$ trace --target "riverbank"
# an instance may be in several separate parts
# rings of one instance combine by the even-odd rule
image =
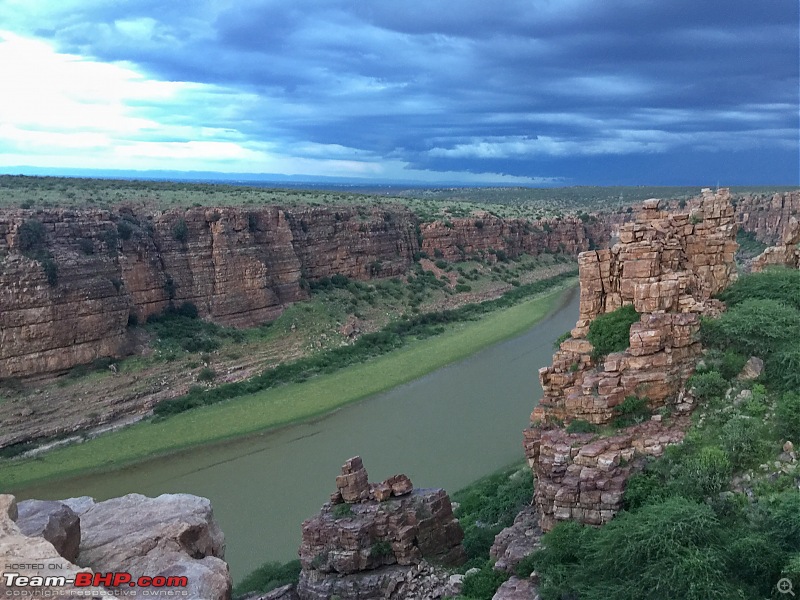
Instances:
[[[556,303],[566,286],[503,310],[490,313],[477,321],[453,324],[441,335],[411,343],[400,349],[329,375],[322,375],[301,383],[287,385],[180,414],[159,422],[143,422],[126,429],[73,446],[55,450],[35,459],[4,461],[0,466],[0,488],[17,489],[30,484],[92,471],[111,470],[153,457],[208,443],[242,436],[314,417],[420,377],[434,370],[463,358],[485,347],[511,337],[529,328],[547,314]]]

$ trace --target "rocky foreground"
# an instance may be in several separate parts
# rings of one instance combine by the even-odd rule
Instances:
[[[210,502],[206,499],[186,494],[164,495],[154,498],[130,493],[126,496],[101,502],[85,497],[56,501],[27,500],[19,503],[11,495],[0,495],[0,559],[4,573],[15,572],[29,578],[58,576],[73,577],[79,572],[104,573],[124,571],[131,574],[134,581],[141,576],[186,576],[188,583],[185,588],[168,588],[178,596],[198,600],[229,600],[231,596],[231,580],[227,564],[223,561],[225,548],[224,535],[214,520]],[[42,583],[25,587],[7,586],[5,577],[0,582],[0,597],[24,591],[44,597],[58,595],[62,597],[85,596],[90,589],[95,597],[113,596],[102,588]],[[126,597],[153,596],[156,589],[129,587],[124,590]],[[166,595],[167,587],[159,590]]]

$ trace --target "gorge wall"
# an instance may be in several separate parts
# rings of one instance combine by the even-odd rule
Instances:
[[[791,217],[800,217],[800,190],[788,192],[777,193],[769,197],[746,195],[736,199],[735,204],[736,221],[740,228],[753,234],[757,240],[768,245],[776,245],[784,234],[790,223]]]
[[[560,220],[549,235],[537,225],[489,218],[481,229],[472,219],[457,219],[448,227],[435,223],[421,224],[415,215],[401,206],[385,209],[309,207],[285,208],[270,206],[257,209],[227,208],[197,208],[145,214],[126,207],[116,210],[12,210],[0,212],[0,379],[63,371],[103,356],[124,356],[132,351],[128,324],[161,312],[171,304],[194,303],[201,317],[231,326],[251,326],[275,319],[285,307],[308,296],[306,283],[339,273],[355,279],[401,275],[407,271],[422,247],[452,259],[462,256],[459,246],[469,253],[489,248],[515,256],[522,252],[560,251],[573,253],[604,244],[608,232],[601,226],[576,219]]]
[[[708,190],[687,205],[685,212],[669,213],[660,210],[659,200],[646,201],[634,221],[620,226],[620,241],[613,248],[582,253],[579,258],[581,292],[580,315],[575,328],[554,355],[553,364],[538,371],[545,395],[531,415],[532,427],[524,432],[525,453],[537,479],[534,496],[543,529],[550,529],[557,521],[571,519],[593,524],[605,523],[621,508],[622,492],[634,456],[661,454],[665,445],[681,440],[687,421],[680,416],[692,410],[692,398],[679,393],[693,370],[702,348],[696,338],[702,314],[716,314],[722,305],[712,297],[736,278],[734,259],[736,226],[729,191],[724,189],[714,193]],[[629,397],[645,398],[651,410],[667,406],[679,416],[666,425],[657,414],[652,423],[605,440],[593,435],[566,433],[561,426],[577,419],[600,425],[609,424],[617,415],[615,408]],[[628,349],[601,357],[594,356],[592,343],[586,338],[591,321],[599,315],[631,303],[641,318],[630,327]]]

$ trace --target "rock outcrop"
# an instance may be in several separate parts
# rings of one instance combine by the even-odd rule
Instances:
[[[800,222],[797,217],[792,216],[789,221],[782,234],[778,244],[765,249],[763,253],[753,259],[750,266],[753,272],[759,272],[770,266],[781,266],[795,269],[800,268]]]
[[[523,253],[537,255],[544,252],[576,254],[585,250],[607,246],[610,238],[610,227],[603,221],[592,216],[582,219],[571,217],[533,221],[522,219],[503,219],[488,214],[478,217],[460,218],[421,224],[422,250],[432,258],[443,258],[450,261],[456,261],[482,254],[490,258],[499,251],[510,257],[516,257]]]
[[[324,207],[266,208],[203,207],[146,213],[125,206],[115,210],[8,210],[0,212],[0,379],[60,372],[102,357],[127,355],[134,349],[128,325],[175,305],[194,303],[200,316],[230,326],[251,326],[275,319],[289,304],[308,297],[305,283],[338,274],[357,279],[405,274],[421,247],[456,260],[463,252],[504,251],[510,256],[546,251],[574,253],[600,244],[608,235],[599,221],[572,219],[535,222],[494,218],[457,220],[452,229],[441,223],[422,224],[407,208]]]
[[[790,192],[776,193],[770,197],[751,195],[747,195],[736,199],[735,213],[737,223],[741,229],[752,233],[757,240],[768,245],[777,245],[785,234],[792,217],[800,218],[800,190]]]
[[[4,558],[3,567],[8,572],[8,564],[36,565],[22,570],[25,576],[41,575],[73,577],[76,572],[110,573],[119,571],[131,573],[134,582],[141,576],[187,577],[187,587],[171,588],[177,596],[199,600],[230,600],[231,581],[224,555],[224,536],[215,523],[209,500],[186,494],[163,495],[153,499],[132,493],[126,496],[97,503],[87,497],[69,499],[61,502],[24,501],[17,506],[12,496],[0,496],[0,555]],[[49,585],[45,583],[40,588],[53,594],[57,589],[62,596],[85,595],[91,589],[101,596],[109,595],[99,588]],[[148,594],[137,588],[125,589],[128,598]],[[0,580],[0,595],[4,591]]]
[[[525,508],[517,515],[512,525],[502,530],[495,538],[489,552],[490,558],[496,561],[494,566],[495,570],[513,572],[514,568],[519,562],[541,546],[540,542],[543,532],[539,524],[539,515],[537,507],[533,505]]]
[[[52,543],[43,537],[25,535],[17,524],[18,508],[14,496],[0,494],[0,574],[16,573],[24,577],[43,578],[30,586],[18,587],[13,584],[7,585],[6,577],[0,577],[0,597],[11,597],[18,593],[20,598],[23,590],[29,593],[28,597],[85,597],[90,594],[94,597],[112,597],[103,590],[93,587],[76,588],[73,584],[62,584],[52,579],[45,579],[55,576],[67,578],[74,578],[76,574],[91,571],[80,567],[61,556]]]
[[[735,279],[736,228],[729,192],[725,188],[715,193],[704,189],[702,196],[690,202],[685,212],[671,213],[661,212],[659,200],[646,200],[635,221],[620,226],[620,241],[612,249],[581,253],[579,259],[581,292],[580,317],[569,338],[560,345],[551,366],[539,370],[544,396],[531,415],[532,425],[524,434],[526,455],[537,479],[534,500],[540,514],[540,525],[547,531],[559,520],[572,519],[591,524],[607,523],[621,507],[622,492],[635,456],[658,455],[665,445],[679,442],[688,422],[678,416],[667,426],[656,421],[603,441],[590,434],[568,435],[556,425],[578,419],[597,424],[609,424],[617,415],[616,409],[628,396],[644,399],[651,410],[667,406],[679,416],[692,410],[692,396],[680,393],[702,351],[696,338],[701,314],[717,314],[723,306],[712,297]],[[630,328],[628,350],[595,358],[592,345],[586,337],[592,319],[630,303],[641,316]]]
[[[335,597],[343,599],[364,600],[383,598],[438,597],[430,589],[433,579],[443,586],[448,584],[449,578],[428,566],[428,559],[446,565],[458,565],[466,559],[462,545],[463,532],[452,511],[450,500],[446,492],[440,489],[413,489],[408,478],[403,475],[393,477],[383,483],[369,484],[361,459],[355,456],[346,462],[337,481],[337,490],[318,515],[304,522],[302,528],[302,543],[299,551],[302,569],[297,592],[301,600],[312,600]],[[410,588],[419,590],[410,596]]]

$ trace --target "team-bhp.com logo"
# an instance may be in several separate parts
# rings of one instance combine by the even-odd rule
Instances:
[[[110,588],[143,588],[136,595],[143,596],[177,596],[182,595],[174,588],[186,588],[188,584],[188,578],[184,576],[142,576],[135,578],[128,572],[88,573],[77,573],[74,577],[27,575],[14,572],[7,572],[2,575],[6,588],[16,588],[6,590],[6,596],[24,596],[32,588],[63,588],[71,585],[77,588],[101,587]]]

